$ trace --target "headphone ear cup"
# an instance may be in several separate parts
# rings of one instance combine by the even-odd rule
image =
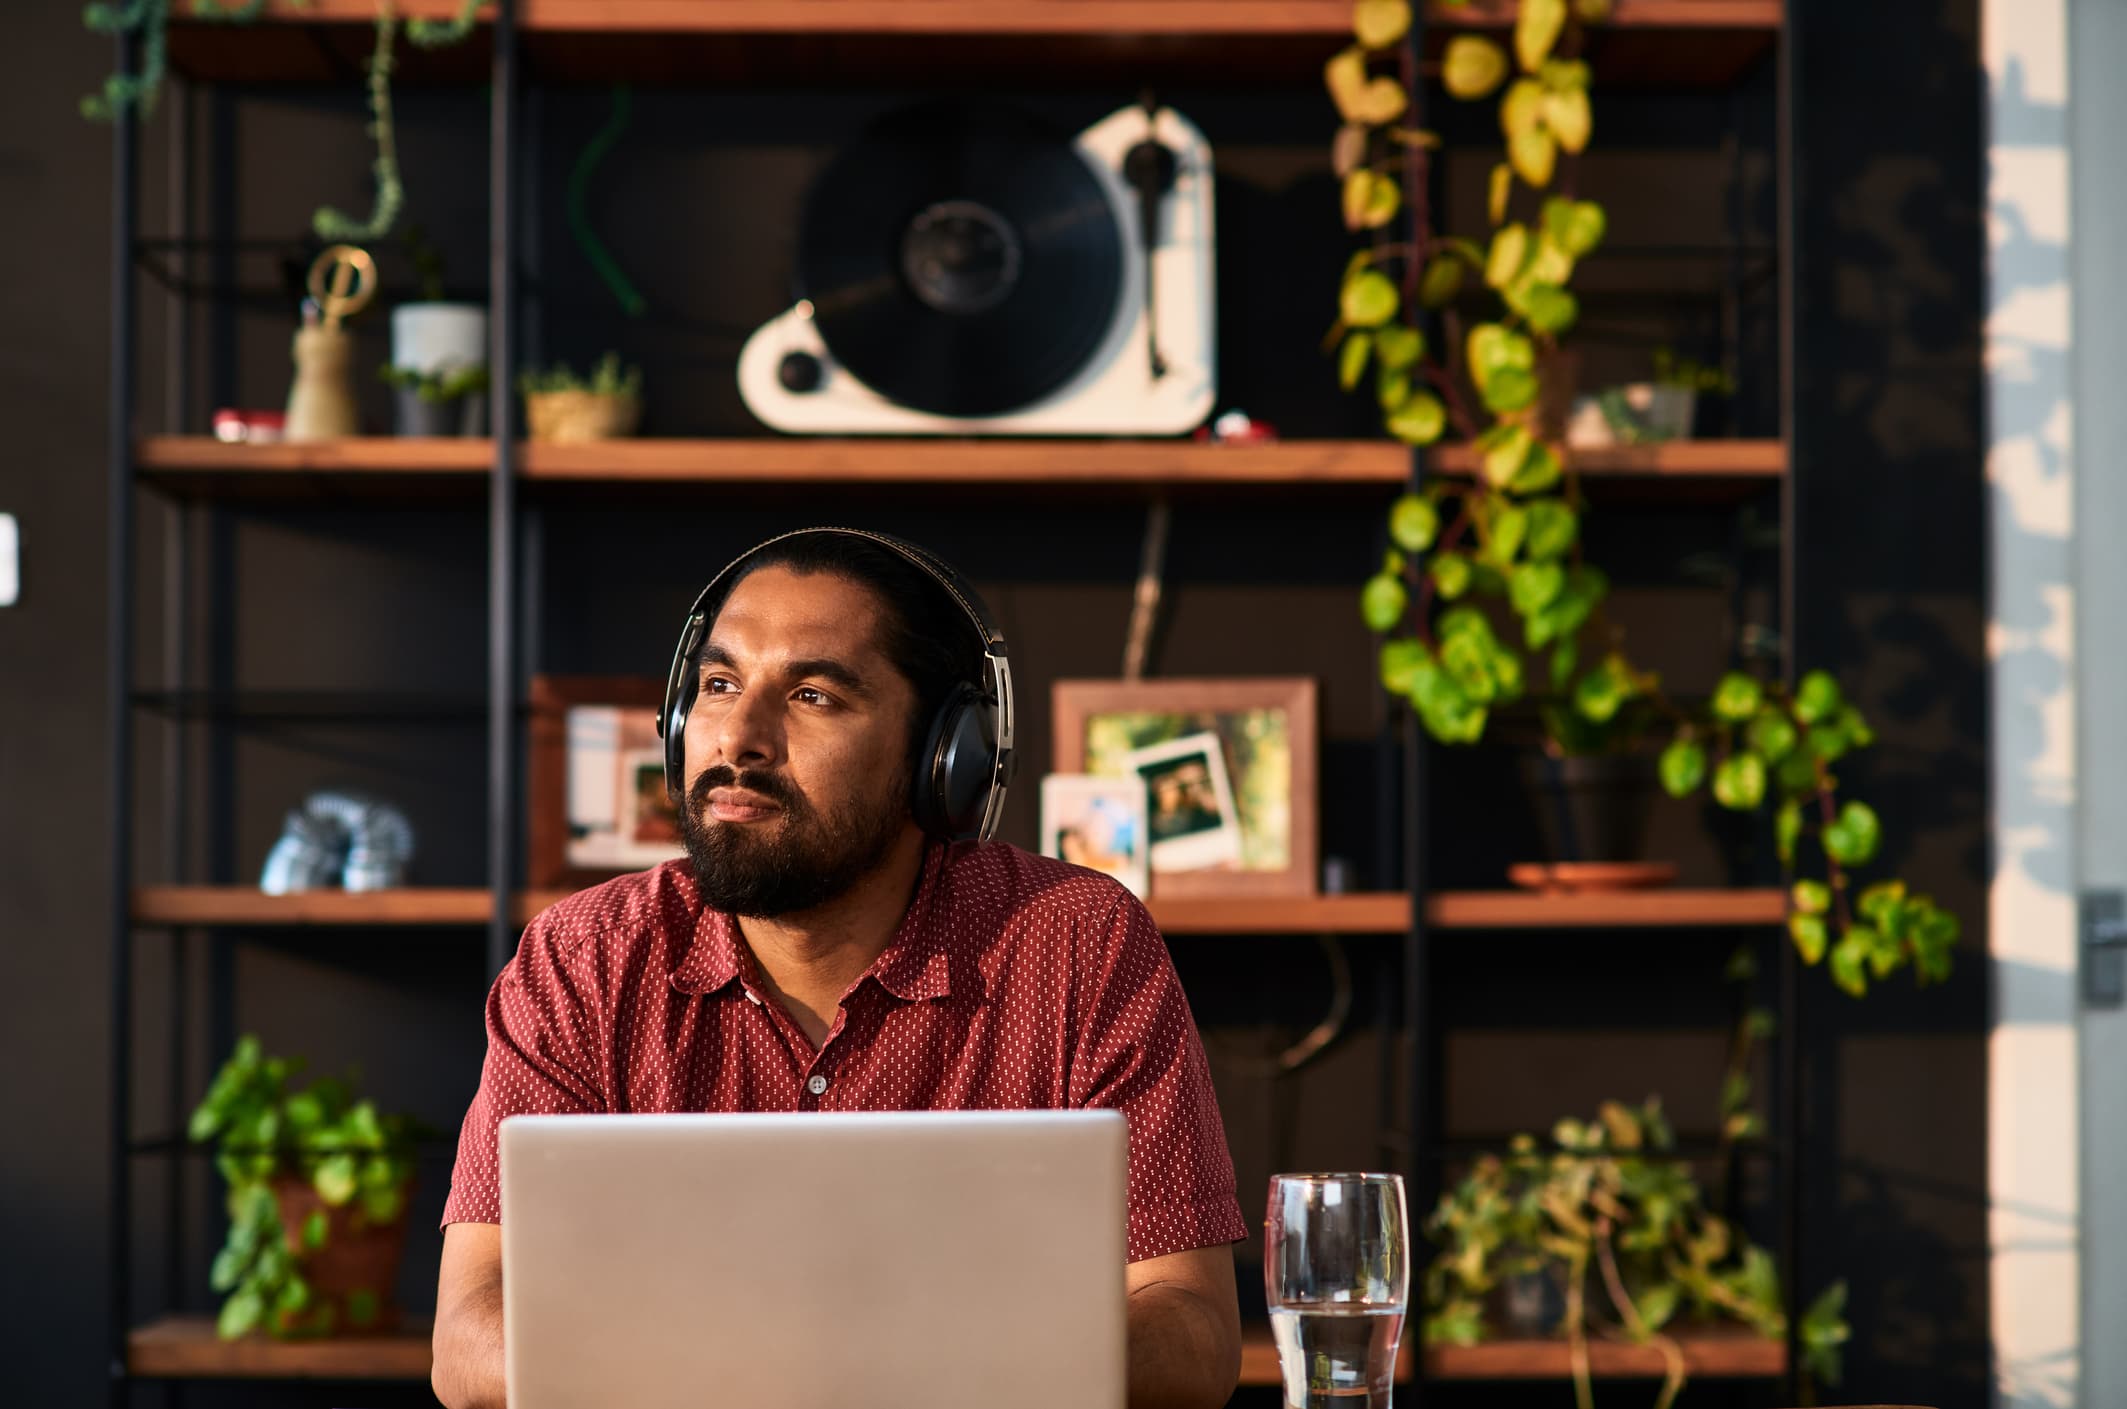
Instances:
[[[918,758],[911,799],[916,820],[926,833],[947,841],[976,840],[988,805],[996,759],[996,720],[994,706],[980,690],[963,683],[938,713]]]

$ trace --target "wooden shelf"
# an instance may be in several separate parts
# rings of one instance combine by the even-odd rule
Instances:
[[[127,1372],[143,1378],[235,1378],[426,1381],[431,1371],[431,1334],[427,1321],[410,1321],[403,1331],[386,1335],[285,1342],[256,1337],[226,1343],[216,1337],[213,1317],[171,1315],[131,1331],[127,1339]]]
[[[133,917],[142,925],[217,927],[392,926],[452,926],[485,924],[492,910],[488,891],[476,888],[415,888],[367,893],[321,891],[270,897],[249,886],[147,886],[133,891]],[[1587,895],[1545,895],[1519,891],[1442,892],[1429,899],[1429,923],[1442,930],[1715,927],[1780,924],[1786,916],[1786,892],[1770,889],[1667,889]],[[1154,899],[1148,906],[1163,932],[1171,935],[1400,934],[1408,927],[1409,898],[1394,892],[1304,897],[1257,897],[1222,899]],[[515,920],[522,924],[570,892],[534,889],[518,896]]]
[[[1279,1362],[1271,1330],[1267,1322],[1246,1321],[1243,1325],[1243,1342],[1239,1384],[1243,1386],[1272,1386],[1282,1384]],[[1400,1345],[1394,1380],[1398,1384],[1410,1383],[1415,1363],[1412,1337],[1408,1334]],[[1406,1322],[1414,1328],[1416,1322]]]
[[[584,445],[523,445],[519,470],[528,487],[620,489],[711,485],[799,493],[816,487],[886,489],[940,485],[1008,492],[1113,489],[1149,491],[1267,487],[1392,493],[1408,476],[1408,453],[1385,440],[1307,440],[1227,447],[1184,440],[810,439],[765,437],[718,439],[649,438]],[[491,470],[493,447],[489,440],[363,437],[315,443],[248,446],[201,437],[153,436],[138,443],[135,460],[141,479],[177,495],[238,498],[328,498],[356,495],[480,494]],[[1787,450],[1779,440],[1710,440],[1576,452],[1576,465],[1591,487],[1637,483],[1650,493],[1709,486],[1732,492],[1775,481],[1787,471]],[[1443,474],[1474,474],[1478,458],[1467,446],[1447,446],[1431,460]]]
[[[1564,1380],[1571,1375],[1569,1346],[1563,1339],[1498,1340],[1470,1347],[1436,1346],[1425,1351],[1425,1373],[1429,1379],[1502,1380]],[[1679,1331],[1675,1337],[1683,1354],[1687,1375],[1693,1379],[1777,1378],[1786,1371],[1786,1345],[1738,1326]],[[1590,1373],[1599,1378],[1660,1378],[1666,1370],[1657,1348],[1597,1340],[1589,1344]]]
[[[517,13],[527,71],[538,82],[586,83],[628,79],[641,84],[937,86],[1066,83],[1092,75],[1127,76],[1130,83],[1319,86],[1322,60],[1350,40],[1350,0],[521,0]],[[1726,87],[1769,53],[1783,25],[1782,0],[1618,0],[1611,18],[1591,33],[1586,54],[1604,86]],[[212,23],[173,13],[168,34],[169,63],[181,74],[208,82],[345,84],[369,50],[374,0],[271,0],[258,24]],[[488,78],[489,36],[485,25],[464,43],[433,51],[402,45],[395,81],[473,85]],[[1518,9],[1508,0],[1454,8],[1434,5],[1426,37],[1429,56],[1436,56],[1450,30],[1503,28]],[[401,12],[438,18],[456,10],[452,0],[403,0]]]

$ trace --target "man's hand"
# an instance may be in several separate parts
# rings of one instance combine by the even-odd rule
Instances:
[[[1127,1268],[1128,1398],[1130,1409],[1218,1409],[1228,1401],[1238,1381],[1241,1351],[1240,1326],[1232,1248],[1218,1246],[1141,1260]]]
[[[433,1341],[432,1389],[446,1409],[505,1409],[501,1251],[501,1229],[495,1224],[453,1223],[445,1229]]]

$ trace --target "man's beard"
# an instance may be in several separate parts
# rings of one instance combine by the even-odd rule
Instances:
[[[679,827],[707,907],[745,916],[766,918],[807,911],[839,898],[884,861],[908,818],[907,782],[872,807],[858,800],[825,817],[781,774],[758,771],[740,772],[722,764],[704,771],[694,782],[679,812]],[[756,793],[781,809],[778,819],[764,823],[721,822],[707,815],[709,791],[729,786]]]

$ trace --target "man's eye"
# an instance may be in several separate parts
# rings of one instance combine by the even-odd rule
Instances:
[[[709,694],[728,693],[736,691],[737,685],[726,677],[712,676],[704,684],[704,691]]]
[[[816,689],[809,687],[801,687],[796,693],[801,701],[810,705],[825,705],[829,703],[828,697]]]

